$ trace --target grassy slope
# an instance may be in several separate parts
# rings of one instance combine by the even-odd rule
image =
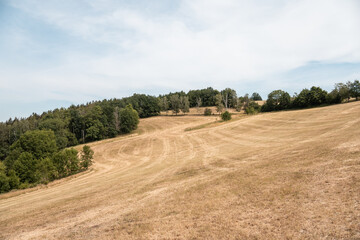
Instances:
[[[0,195],[0,238],[19,239],[39,238],[56,239],[198,239],[238,239],[246,238],[283,239],[360,238],[360,102],[339,105],[296,111],[270,113],[247,117],[224,124],[206,124],[216,121],[216,117],[183,116],[179,117],[157,117],[141,120],[138,133],[91,144],[96,154],[92,171],[56,182],[42,188]],[[207,126],[193,131],[183,130],[203,125]]]

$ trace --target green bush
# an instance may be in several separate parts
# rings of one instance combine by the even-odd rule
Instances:
[[[253,107],[249,107],[245,109],[246,114],[251,115],[256,114],[257,113]]]
[[[211,109],[207,108],[204,110],[204,115],[206,116],[210,116],[212,113]]]
[[[225,112],[221,114],[221,117],[223,121],[226,121],[231,120],[231,114],[227,111],[225,111]]]

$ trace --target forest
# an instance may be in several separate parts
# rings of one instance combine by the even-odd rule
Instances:
[[[230,108],[250,114],[291,109],[298,109],[340,103],[354,98],[358,101],[360,94],[360,84],[358,80],[345,83],[337,83],[332,91],[328,92],[318,87],[313,86],[309,89],[303,89],[299,94],[295,93],[292,97],[286,92],[282,90],[275,90],[268,94],[266,102],[261,106],[256,102],[262,100],[261,96],[255,92],[251,95],[238,96],[235,90],[229,88],[219,91],[210,87],[205,89],[176,92],[163,95],[156,97],[143,94],[134,94],[133,96],[120,99],[105,99],[101,101],[94,101],[79,105],[73,105],[67,108],[56,109],[45,112],[40,115],[35,113],[26,118],[11,118],[5,122],[0,122],[0,193],[9,191],[13,189],[32,187],[40,183],[42,184],[86,170],[91,165],[93,153],[91,149],[85,145],[80,153],[71,147],[76,145],[113,137],[131,132],[136,129],[140,118],[156,116],[162,111],[166,112],[170,111],[177,116],[181,112],[186,115],[190,107],[203,107],[216,106],[216,110],[219,114]],[[204,115],[214,114],[206,108]]]

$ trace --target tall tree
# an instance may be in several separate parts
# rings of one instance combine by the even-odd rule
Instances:
[[[356,99],[357,101],[360,96],[360,84],[359,80],[354,80],[354,82],[348,82],[348,84],[350,88],[350,93],[351,97],[357,98]]]
[[[168,114],[169,106],[168,100],[166,96],[164,96],[160,98],[160,101],[161,111],[165,111],[166,113],[167,114]]]
[[[262,99],[259,93],[255,92],[254,92],[251,97],[250,99],[254,101],[261,101]]]
[[[341,98],[341,100],[347,99],[349,102],[350,98],[350,90],[348,84],[341,83],[337,83],[336,85],[335,83],[335,88],[338,92]]]
[[[174,95],[170,96],[170,101],[171,107],[173,111],[174,114],[175,112],[176,116],[180,111],[181,103],[180,99],[178,95]]]
[[[223,110],[224,107],[223,102],[223,98],[221,94],[219,92],[215,97],[216,111],[220,114]]]
[[[189,113],[189,101],[187,96],[181,96],[180,99],[180,108],[181,110],[185,115],[188,111]]]
[[[51,157],[58,149],[56,142],[56,138],[54,132],[51,130],[35,130],[33,131],[28,131],[19,138],[10,148],[10,152],[8,156],[4,162],[8,169],[12,169],[14,162],[19,158],[21,154],[25,152],[29,153],[36,159]]]
[[[262,109],[264,111],[270,111],[287,109],[290,107],[291,101],[290,96],[287,92],[280,90],[275,90],[270,93],[266,102],[263,106]]]
[[[200,108],[202,105],[202,101],[200,97],[198,97],[196,101],[196,106],[198,114],[200,112]]]
[[[121,109],[119,114],[120,124],[120,131],[123,133],[129,133],[137,128],[139,121],[139,116],[137,112],[137,111],[132,108],[131,104],[130,104],[125,107],[126,108]]]

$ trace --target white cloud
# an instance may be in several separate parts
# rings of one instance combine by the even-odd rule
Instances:
[[[109,97],[118,90],[126,88],[133,89],[158,86],[169,89],[187,89],[207,86],[224,87],[224,83],[245,83],[254,80],[258,81],[304,65],[310,61],[321,61],[330,63],[343,62],[360,62],[360,33],[358,29],[360,25],[360,7],[357,1],[340,1],[330,0],[308,1],[279,1],[275,4],[267,1],[247,1],[183,0],[176,11],[149,14],[144,12],[141,7],[130,7],[122,5],[115,1],[92,1],[88,2],[70,1],[25,1],[13,5],[32,16],[66,32],[82,41],[106,45],[113,50],[97,54],[91,53],[99,49],[90,49],[84,52],[75,52],[70,48],[65,54],[61,64],[45,71],[41,69],[27,72],[27,78],[33,86],[37,86],[48,94],[37,96],[52,97],[51,91],[75,93],[65,98],[78,99],[78,95],[93,95]],[[7,75],[11,81],[22,81],[21,75],[14,73]]]

